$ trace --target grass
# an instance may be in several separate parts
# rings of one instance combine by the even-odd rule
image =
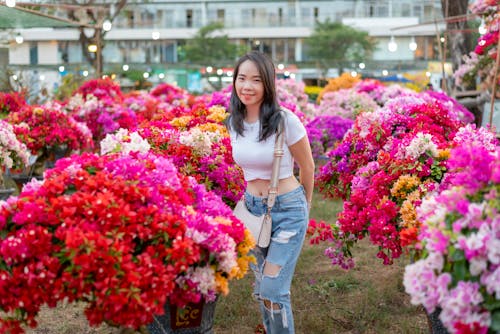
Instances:
[[[307,240],[298,262],[291,293],[294,312],[296,332],[300,334],[421,334],[429,332],[426,315],[422,309],[411,305],[402,285],[402,276],[408,259],[401,258],[391,266],[386,266],[375,256],[377,249],[366,240],[359,242],[353,250],[357,266],[349,272],[332,266],[323,254],[326,245],[310,245]],[[256,326],[261,321],[257,303],[251,298],[252,274],[250,273],[241,280],[230,282],[230,294],[219,298],[215,314],[214,327],[215,334],[253,334]],[[89,327],[83,315],[83,305],[62,305],[54,309],[43,309],[40,314],[38,328],[28,330],[27,334],[119,334],[120,330],[104,326],[93,328]],[[334,222],[337,213],[341,208],[341,202],[325,199],[316,193],[310,218]]]

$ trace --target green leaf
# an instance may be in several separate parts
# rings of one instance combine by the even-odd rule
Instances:
[[[491,312],[492,311],[496,310],[497,309],[500,313],[500,300],[496,300],[492,297],[491,296],[491,300],[484,303],[484,307]]]
[[[94,175],[95,175],[96,171],[96,168],[92,166],[91,166],[86,169],[89,174]]]
[[[467,265],[465,260],[460,260],[462,261],[455,262],[453,266],[453,270],[452,275],[454,283],[455,284],[459,283],[457,282],[465,280],[467,273]]]
[[[490,329],[494,330],[492,331],[498,333],[500,332],[500,311],[497,311],[491,314],[491,324]]]
[[[455,250],[450,250],[450,258],[453,262],[457,262],[465,260],[465,256],[463,251],[462,250],[454,249]]]

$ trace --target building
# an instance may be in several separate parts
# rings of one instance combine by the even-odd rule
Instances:
[[[271,55],[274,61],[287,67],[292,64],[300,78],[316,78],[319,73],[309,58],[304,40],[313,32],[316,21],[338,21],[355,28],[365,30],[378,41],[378,48],[371,59],[361,64],[352,64],[353,70],[379,75],[411,70],[425,70],[429,61],[439,60],[439,37],[444,28],[440,0],[294,0],[290,1],[198,0],[185,0],[169,1],[153,0],[148,2],[130,1],[120,12],[103,42],[106,46],[102,50],[105,71],[122,71],[126,69],[138,69],[151,74],[151,78],[165,80],[170,79],[169,72],[186,70],[187,65],[179,62],[180,47],[206,24],[216,21],[224,24],[224,32],[234,43],[263,51]],[[20,67],[27,66],[62,70],[61,73],[77,70],[84,74],[93,73],[85,58],[85,46],[80,42],[78,29],[28,29],[16,31],[23,36],[23,43],[10,42],[9,65]],[[57,1],[37,1],[43,9],[57,16],[67,16],[67,11],[59,6]],[[195,64],[201,66],[213,65],[222,68],[231,64]],[[336,74],[333,68],[327,75],[332,77]],[[113,5],[107,5],[106,9],[113,12]],[[101,6],[114,2],[100,1]],[[84,17],[85,11],[79,12]]]

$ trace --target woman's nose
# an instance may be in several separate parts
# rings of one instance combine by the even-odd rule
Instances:
[[[244,81],[243,84],[243,88],[251,88],[252,86],[250,81]]]

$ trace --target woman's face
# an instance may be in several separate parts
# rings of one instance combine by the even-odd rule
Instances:
[[[264,98],[264,85],[261,77],[258,70],[257,66],[250,60],[246,60],[240,65],[235,83],[235,88],[237,95],[241,101],[248,109],[252,107],[260,107]]]

